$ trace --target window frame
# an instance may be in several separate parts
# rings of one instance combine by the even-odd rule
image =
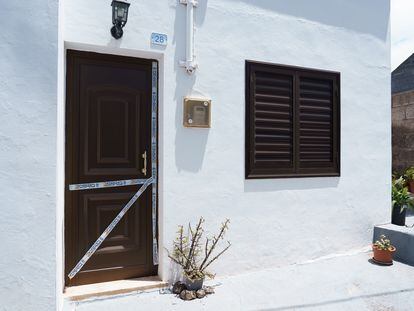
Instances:
[[[341,91],[340,82],[340,72],[277,64],[265,62],[246,60],[245,63],[245,179],[265,179],[288,178],[325,177],[339,177],[341,168],[340,161],[341,154],[340,151],[341,131],[340,108]],[[293,169],[289,169],[271,168],[267,169],[255,167],[254,162],[254,119],[254,83],[252,73],[258,70],[263,71],[272,72],[278,74],[287,74],[292,75],[292,108],[293,112],[292,117],[292,126],[293,130],[292,139]],[[299,138],[299,111],[300,107],[298,98],[300,89],[299,82],[299,77],[321,78],[325,80],[332,80],[333,85],[332,112],[333,120],[332,118],[333,128],[332,132],[333,138],[332,142],[333,154],[333,158],[332,165],[328,167],[312,167],[306,168],[300,167],[299,150],[300,143]]]

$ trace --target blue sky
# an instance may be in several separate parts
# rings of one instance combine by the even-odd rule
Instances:
[[[414,0],[391,0],[391,43],[392,47],[391,56],[391,67],[394,69],[409,56],[414,53]]]

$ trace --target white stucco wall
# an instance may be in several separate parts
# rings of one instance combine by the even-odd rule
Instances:
[[[205,217],[208,229],[216,229],[224,218],[231,218],[231,225],[228,237],[234,246],[213,268],[221,275],[234,274],[266,267],[284,265],[360,248],[370,243],[373,224],[389,221],[391,152],[389,30],[389,0],[303,0],[277,1],[255,0],[201,0],[196,12],[195,50],[200,69],[190,77],[177,64],[185,57],[185,6],[178,4],[178,0],[158,1],[133,1],[123,39],[116,41],[110,36],[111,18],[110,1],[94,0],[67,0],[62,3],[60,22],[62,30],[61,45],[73,48],[159,59],[160,63],[160,248],[170,246],[178,225],[197,220],[200,215]],[[61,298],[64,254],[61,228],[63,221],[64,57],[63,51],[58,55],[56,1],[36,0],[22,3],[6,2],[0,12],[0,23],[7,31],[0,33],[0,146],[1,198],[0,221],[2,249],[0,260],[0,299],[6,308],[46,310],[54,309],[56,296],[60,306]],[[246,59],[337,71],[341,72],[341,177],[261,180],[244,180],[244,65]],[[213,101],[212,128],[207,131],[182,128],[182,98],[187,95],[210,97]],[[150,46],[150,35],[153,31],[169,34],[169,45],[165,48]],[[168,279],[169,262],[162,251],[160,275]],[[59,85],[55,82],[59,63]],[[55,182],[59,192],[55,196]]]
[[[30,1],[1,1],[0,18],[0,102],[0,291],[0,310],[54,310],[56,306],[56,173],[56,126],[57,82],[58,0],[32,0]]]
[[[203,214],[209,228],[216,228],[225,217],[232,219],[228,237],[233,243],[231,251],[214,266],[218,274],[233,274],[269,266],[288,264],[361,247],[370,243],[373,224],[388,221],[390,200],[390,73],[388,25],[389,19],[389,0],[345,1],[341,0],[291,1],[260,1],[202,0],[196,11],[195,51],[200,69],[192,76],[188,76],[177,62],[185,57],[185,7],[175,1],[141,1],[132,3],[124,37],[118,41],[111,38],[109,31],[111,24],[111,9],[108,2],[72,0],[64,3],[64,36],[67,46],[85,48],[82,44],[90,45],[87,49],[118,54],[140,55],[161,59],[160,146],[161,182],[161,244],[168,247],[175,235],[177,225],[193,221]],[[341,177],[261,180],[244,180],[244,67],[246,59],[331,70],[341,72]],[[208,130],[185,129],[182,125],[182,98],[186,95],[208,96],[213,100],[212,128]],[[152,31],[169,34],[169,45],[165,48],[151,47],[149,40]],[[170,263],[163,257],[162,273],[165,278]]]

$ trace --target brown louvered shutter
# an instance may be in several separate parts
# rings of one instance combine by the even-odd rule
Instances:
[[[306,72],[299,72],[297,77],[299,93],[298,103],[299,113],[298,137],[299,152],[298,159],[298,173],[305,174],[316,175],[339,174],[339,164],[338,160],[339,146],[338,128],[339,122],[338,106],[337,104],[339,79],[337,74],[328,73]]]
[[[304,177],[309,176],[339,176],[339,74],[299,68],[252,62],[246,62],[246,156],[245,166],[246,178]]]
[[[293,76],[291,71],[275,70],[275,68],[256,64],[252,64],[248,69],[248,78],[250,81],[250,85],[247,96],[250,98],[248,107],[249,129],[246,133],[249,137],[246,141],[248,145],[248,161],[246,169],[247,177],[265,177],[271,174],[279,174],[283,173],[290,174],[294,172],[294,141],[293,132],[294,118],[293,95]]]

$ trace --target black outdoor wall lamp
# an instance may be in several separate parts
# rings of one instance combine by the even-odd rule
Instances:
[[[128,2],[120,0],[113,0],[111,5],[112,7],[112,19],[113,27],[111,28],[111,32],[112,36],[116,39],[120,39],[123,35],[123,30],[122,28],[126,25],[128,17],[128,11],[130,4]]]

